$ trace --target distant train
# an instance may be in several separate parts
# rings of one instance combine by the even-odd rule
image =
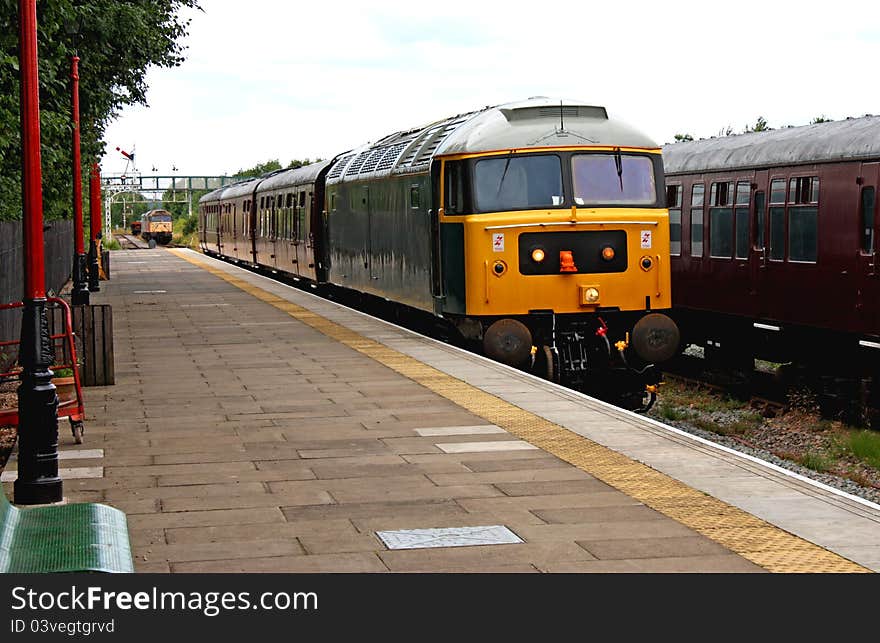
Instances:
[[[653,402],[658,373],[652,365],[670,358],[678,349],[678,330],[666,312],[671,306],[668,217],[664,204],[664,176],[659,147],[643,134],[609,117],[604,107],[536,97],[520,102],[482,109],[393,134],[320,163],[240,182],[206,194],[199,203],[200,245],[204,252],[323,285],[369,296],[437,316],[462,339],[494,359],[633,408],[644,409]]]
[[[138,237],[141,233],[142,225],[141,221],[136,219],[131,222],[130,226],[131,234]]]
[[[154,209],[149,211],[142,215],[140,225],[141,230],[140,232],[141,236],[145,241],[150,242],[151,247],[156,244],[163,245],[168,244],[172,238],[172,231],[173,225],[171,213],[166,210],[158,209]]]
[[[708,358],[748,371],[756,358],[778,362],[791,362],[827,375],[828,383],[842,386],[831,396],[864,398],[872,409],[880,406],[880,296],[878,191],[880,183],[880,116],[867,117],[667,145],[663,149],[670,220],[675,319],[682,330],[683,343],[703,346]]]

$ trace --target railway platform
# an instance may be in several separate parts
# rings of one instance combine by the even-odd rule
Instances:
[[[566,389],[192,251],[159,249],[114,252],[114,276],[93,299],[114,306],[116,385],[85,389],[86,423],[83,446],[60,432],[65,496],[72,502],[101,502],[126,511],[136,571],[149,572],[860,572],[880,570],[880,507]],[[11,460],[3,480],[14,480]]]

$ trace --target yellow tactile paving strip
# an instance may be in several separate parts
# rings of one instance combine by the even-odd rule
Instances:
[[[676,521],[694,530],[769,571],[781,573],[865,573],[869,570],[845,558],[768,523],[744,511],[706,494],[601,445],[381,344],[206,263],[189,253],[172,250],[177,255],[314,328],[318,331],[400,373],[473,413],[573,465]]]

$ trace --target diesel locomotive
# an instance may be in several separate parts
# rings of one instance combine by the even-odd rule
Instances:
[[[880,217],[877,194],[880,189],[880,116],[865,117],[674,144],[663,147],[672,240],[671,253],[674,289],[674,317],[681,328],[684,344],[703,346],[707,358],[740,371],[752,371],[755,359],[791,364],[822,376],[818,385],[829,397],[862,402],[863,410],[879,418],[880,396],[880,273],[876,259],[880,250]]]
[[[659,375],[654,365],[672,357],[679,347],[678,329],[666,312],[671,306],[668,215],[665,206],[663,163],[658,145],[635,129],[609,116],[605,108],[580,102],[533,98],[449,117],[418,128],[400,131],[317,164],[239,182],[204,195],[199,204],[200,247],[204,252],[312,282],[319,286],[359,293],[434,316],[448,326],[463,343],[477,347],[494,359],[634,409],[646,409],[654,400]]]
[[[155,209],[147,212],[141,217],[140,234],[143,239],[149,243],[150,247],[154,247],[156,244],[163,245],[167,244],[171,241],[173,225],[171,213],[165,210],[159,209]]]

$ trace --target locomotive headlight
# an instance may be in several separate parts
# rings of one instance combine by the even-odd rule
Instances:
[[[543,262],[545,258],[545,251],[541,248],[535,248],[531,253],[531,258],[534,262],[539,263]]]
[[[595,303],[599,301],[599,290],[594,287],[588,287],[584,292],[584,299],[586,303]]]
[[[613,247],[609,246],[602,247],[601,253],[602,259],[606,261],[610,261],[614,259],[615,255],[615,251]]]

